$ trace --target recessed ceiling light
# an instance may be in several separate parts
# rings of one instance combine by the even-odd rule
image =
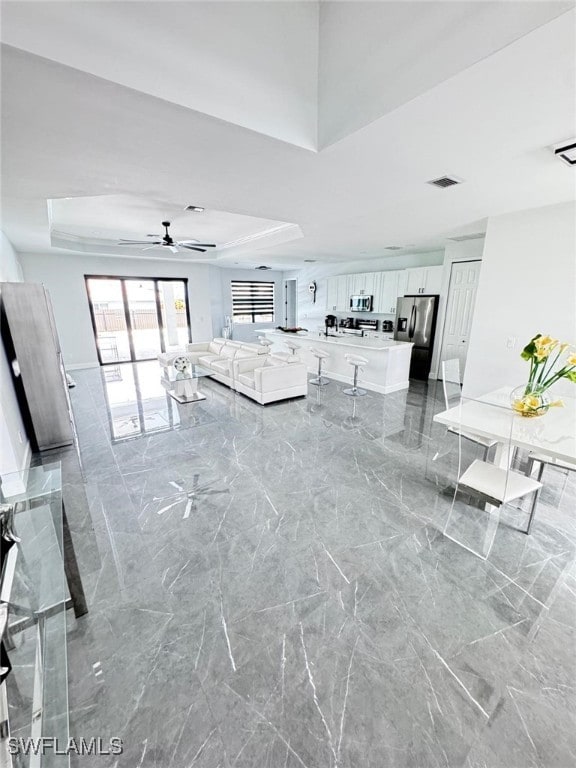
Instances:
[[[554,148],[554,153],[567,164],[571,166],[576,166],[576,139],[572,139]]]
[[[185,210],[189,211],[198,212],[202,212],[205,210],[204,207],[202,207],[194,205],[190,205],[186,206]]]
[[[255,269],[260,270],[271,270],[271,266],[261,265],[256,267],[255,268]]]

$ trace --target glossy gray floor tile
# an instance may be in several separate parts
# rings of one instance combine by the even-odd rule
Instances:
[[[121,757],[83,758],[77,765],[136,768],[437,768],[567,768],[576,762],[575,640],[576,534],[574,477],[550,470],[531,537],[512,528],[519,511],[504,512],[490,557],[485,562],[442,535],[452,497],[444,489],[455,476],[454,452],[432,461],[447,436],[431,419],[442,408],[439,387],[415,383],[408,392],[354,399],[344,396],[338,383],[311,390],[308,398],[262,407],[210,380],[200,382],[207,400],[181,407],[163,393],[156,364],[139,364],[137,377],[126,367],[76,372],[73,397],[86,476],[86,504],[82,504],[79,477],[69,477],[69,515],[89,603],[89,615],[70,623],[69,646],[71,729],[75,736],[122,737],[125,751]]]

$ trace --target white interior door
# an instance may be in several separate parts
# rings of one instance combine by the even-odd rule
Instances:
[[[289,279],[285,281],[285,317],[284,319],[285,327],[291,328],[296,327],[297,307],[297,279]]]
[[[481,265],[481,260],[476,261],[456,262],[452,264],[442,348],[441,360],[456,358],[460,360],[460,374],[462,383],[466,362],[470,331],[472,322],[478,282]]]

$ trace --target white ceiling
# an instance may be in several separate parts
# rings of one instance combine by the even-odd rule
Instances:
[[[419,50],[408,30],[400,30],[410,54],[398,66],[374,47],[376,22],[363,3],[353,3],[362,18],[371,19],[370,48],[354,57],[357,76],[370,83],[356,97],[346,82],[348,126],[336,115],[330,126],[337,133],[355,131],[318,153],[302,147],[306,121],[294,106],[314,90],[300,73],[301,52],[290,36],[298,37],[312,3],[297,4],[299,17],[287,30],[282,51],[268,51],[259,62],[249,56],[243,69],[243,48],[251,49],[250,28],[241,26],[242,14],[230,17],[243,44],[233,49],[234,62],[216,46],[211,59],[220,75],[219,110],[228,102],[229,114],[223,119],[149,94],[156,80],[144,76],[153,62],[132,55],[104,79],[48,59],[67,49],[48,25],[44,34],[52,47],[44,59],[19,49],[35,49],[41,42],[33,3],[3,3],[4,36],[17,47],[3,47],[2,136],[4,154],[2,173],[3,228],[18,250],[44,252],[51,250],[46,200],[53,198],[128,195],[181,208],[190,202],[216,211],[299,225],[304,237],[274,246],[260,240],[234,253],[223,253],[217,263],[269,264],[281,268],[299,267],[305,258],[342,261],[386,254],[385,246],[415,244],[409,250],[441,247],[447,235],[472,223],[504,212],[557,203],[575,197],[575,172],[554,158],[550,145],[575,135],[575,12],[569,11],[525,34],[537,22],[534,7],[550,4],[516,2],[505,28],[512,41],[507,46],[501,33],[490,36],[481,60],[466,63],[462,50],[450,64],[460,70],[449,76],[446,60],[441,82],[430,82],[442,70],[428,54],[443,41],[435,26],[430,50],[423,42]],[[121,32],[111,33],[105,22],[112,6],[126,9],[124,3],[81,3],[104,16],[83,30],[63,23],[66,36],[84,41],[77,49],[90,48],[96,63],[111,59]],[[284,88],[288,50],[301,88],[287,92],[285,105],[291,117],[279,115],[284,141],[264,134],[282,132],[262,124],[275,112],[274,99]],[[158,23],[154,53],[160,74],[169,79],[172,40]],[[451,18],[450,41],[460,28],[486,38],[486,17],[475,9],[463,19]],[[281,29],[265,14],[278,4],[290,15],[292,3],[248,3],[246,20],[263,8],[261,36],[267,23],[280,46]],[[144,3],[147,12],[194,6],[194,35],[203,35],[202,7],[210,4]],[[461,186],[439,191],[424,182],[449,172],[466,179]],[[207,59],[195,58],[199,48],[189,44],[189,71],[206,72],[214,91],[215,85]],[[135,20],[127,50],[149,22],[140,22],[141,3],[127,3]],[[364,109],[380,84],[383,94],[376,120]],[[262,120],[257,132],[240,124],[238,105],[255,121]],[[126,211],[120,206],[109,228],[121,236]],[[127,70],[142,81],[140,89],[112,82],[126,77]],[[404,94],[395,93],[387,86],[396,75],[407,84]],[[151,209],[147,231],[156,232],[162,214]],[[98,229],[95,212],[88,211],[79,226]],[[200,104],[195,78],[189,78],[191,101]],[[233,103],[231,95],[241,81],[246,87]],[[350,24],[351,42],[357,47],[359,31]],[[356,130],[355,119],[362,106],[361,120],[370,123]],[[181,70],[183,50],[177,46],[176,59]],[[260,80],[269,76],[269,89],[261,90]],[[175,102],[187,83],[179,81]],[[25,36],[22,26],[27,19],[31,32]],[[410,96],[396,106],[397,95]],[[343,60],[351,61],[349,51],[342,51]],[[414,33],[419,40],[423,30],[418,25]],[[266,57],[277,66],[263,67]],[[246,4],[232,2],[235,11]],[[474,60],[483,52],[476,46]]]
[[[163,221],[170,221],[169,233],[175,241],[193,240],[204,243],[212,243],[217,246],[203,255],[198,252],[183,251],[178,258],[186,261],[203,260],[225,257],[229,259],[255,246],[259,248],[289,241],[302,236],[299,226],[285,222],[208,209],[198,212],[184,210],[185,206],[158,200],[149,200],[133,195],[101,195],[94,197],[70,197],[50,200],[48,210],[51,241],[52,246],[77,251],[80,245],[83,251],[105,255],[119,255],[137,258],[175,258],[170,250],[161,246],[150,251],[147,246],[127,245],[118,246],[118,240],[160,240],[164,235]]]
[[[318,112],[319,146],[323,147],[343,138],[508,45],[526,34],[570,9],[574,4],[571,0],[539,2],[456,0],[432,1],[388,0],[384,2],[325,2],[320,4]]]

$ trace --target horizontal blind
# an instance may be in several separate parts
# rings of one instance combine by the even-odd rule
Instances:
[[[232,316],[241,322],[273,321],[274,317],[274,282],[250,281],[231,281],[232,299]]]

